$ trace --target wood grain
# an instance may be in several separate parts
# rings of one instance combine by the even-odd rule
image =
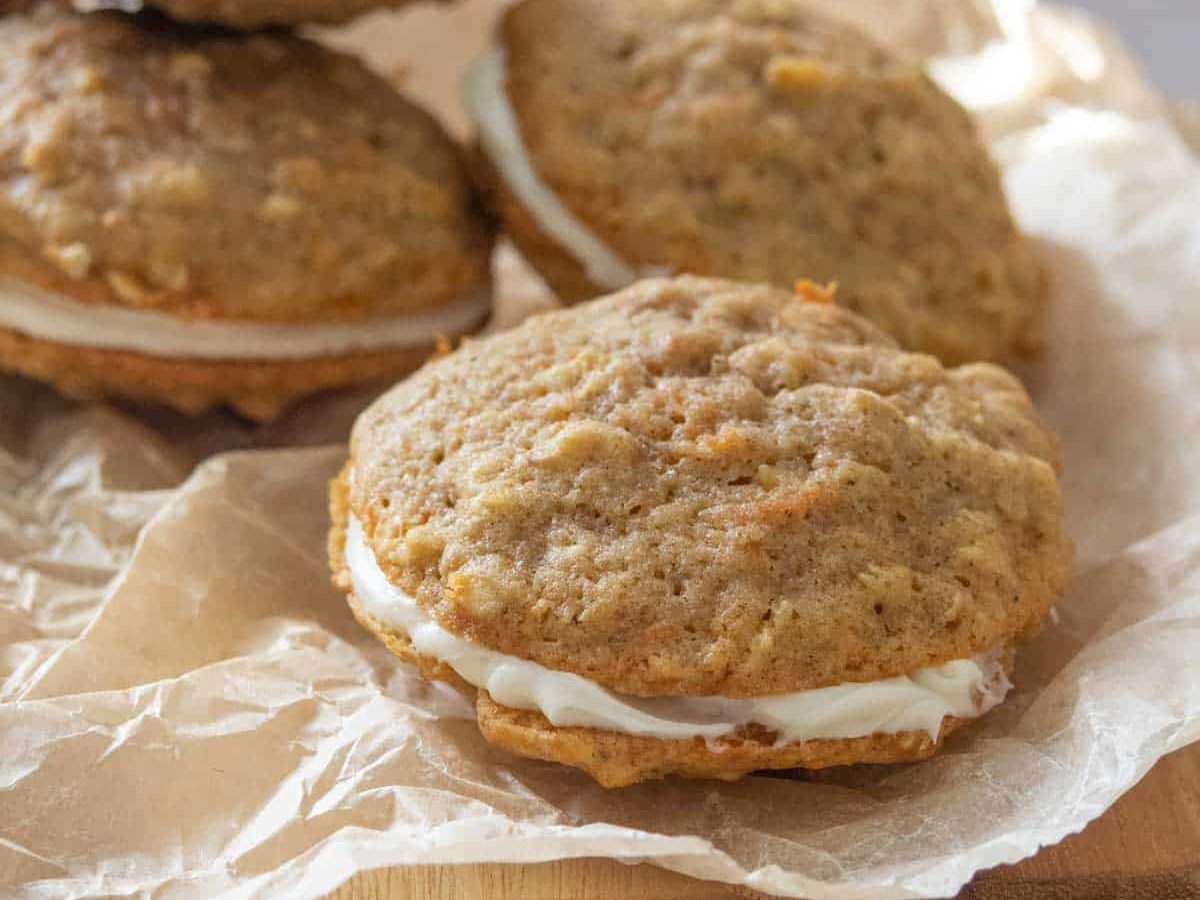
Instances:
[[[981,874],[963,896],[963,900],[1028,897],[1098,900],[1103,897],[1151,897],[1161,900],[1200,898],[1200,747],[1199,743],[1163,759],[1146,778],[1086,830],[1022,863]],[[331,895],[330,900],[727,900],[749,896],[723,885],[697,881],[647,865],[628,866],[610,861],[587,859],[537,865],[485,865],[397,868],[362,874]]]

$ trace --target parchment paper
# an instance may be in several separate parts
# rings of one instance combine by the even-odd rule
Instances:
[[[361,869],[409,863],[514,862],[592,855],[642,861],[783,895],[838,899],[950,896],[980,868],[1018,859],[1085,826],[1139,779],[1160,756],[1200,737],[1200,367],[1200,166],[1162,103],[1112,37],[1075,14],[1004,1],[859,2],[842,6],[887,40],[934,56],[933,73],[978,112],[1000,160],[1019,221],[1039,239],[1055,277],[1052,338],[1044,359],[1020,372],[1066,444],[1068,513],[1079,552],[1079,576],[1054,625],[1021,653],[1013,698],[929,762],[911,766],[844,769],[810,779],[750,778],[735,784],[672,781],[607,792],[579,773],[494,752],[479,736],[466,698],[415,677],[358,629],[327,580],[325,482],[344,456],[339,443],[368,390],[321,399],[270,428],[256,429],[221,415],[198,419],[74,407],[26,381],[0,380],[0,893],[13,897],[318,898]],[[459,124],[450,75],[484,42],[494,3],[469,2],[452,10],[377,16],[331,39],[365,50],[386,70],[410,60],[410,86]],[[533,280],[505,255],[500,326],[546,300]],[[199,459],[230,447],[240,451],[204,462],[175,490]]]

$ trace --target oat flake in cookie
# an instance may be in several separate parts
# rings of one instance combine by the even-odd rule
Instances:
[[[476,329],[488,315],[490,229],[476,209],[458,149],[435,121],[352,58],[283,34],[244,36],[174,26],[158,17],[75,13],[43,3],[0,18],[0,367],[47,381],[73,396],[128,396],[195,412],[225,402],[256,418],[269,418],[298,398],[319,389],[412,370],[440,338]]]
[[[478,130],[480,180],[516,243],[564,300],[575,301],[621,287],[648,272],[692,273],[772,282],[789,288],[798,277],[839,282],[839,301],[877,323],[908,348],[936,354],[947,363],[1003,358],[1038,347],[1045,290],[1039,264],[1010,218],[997,173],[968,115],[911,61],[894,56],[856,31],[821,17],[797,2],[697,0],[650,4],[636,0],[525,0],[506,13],[491,51],[477,63],[466,86]]]
[[[1035,632],[1064,589],[1071,561],[1056,473],[1058,447],[1015,378],[988,363],[948,369],[929,356],[904,352],[879,330],[809,286],[806,299],[781,290],[712,279],[647,280],[607,299],[534,318],[507,333],[474,342],[427,366],[375,403],[355,426],[350,462],[332,488],[331,564],[358,618],[397,654],[433,676],[477,687],[479,725],[487,739],[516,753],[578,766],[609,786],[673,774],[734,779],[756,769],[918,759],[932,753],[947,734],[1002,702],[1017,643]]]

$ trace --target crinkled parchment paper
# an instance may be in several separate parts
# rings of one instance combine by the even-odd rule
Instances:
[[[923,765],[842,770],[813,780],[751,778],[733,785],[676,781],[606,792],[578,773],[493,752],[478,735],[465,698],[413,676],[360,631],[327,581],[325,485],[343,450],[296,448],[342,440],[365,391],[321,400],[264,430],[219,415],[197,421],[71,406],[28,382],[0,381],[0,894],[19,897],[320,897],[359,869],[409,863],[544,860],[583,855],[639,860],[785,895],[830,898],[950,896],[980,868],[1018,859],[1087,825],[1166,753],[1200,737],[1200,304],[1200,167],[1162,103],[1108,33],[1072,14],[1010,2],[945,2],[860,3],[844,6],[887,39],[936,57],[932,72],[977,111],[1003,165],[1017,216],[1041,242],[1054,274],[1054,331],[1045,357],[1021,373],[1066,443],[1069,520],[1079,548],[1080,575],[1055,624],[1022,653],[1013,700]],[[411,86],[453,116],[450,74],[484,43],[491,4],[471,2],[451,10],[376,17],[333,39],[368,49],[382,67],[412,60]],[[507,259],[504,268],[505,320],[537,302],[538,288]],[[210,452],[235,451],[192,467]]]

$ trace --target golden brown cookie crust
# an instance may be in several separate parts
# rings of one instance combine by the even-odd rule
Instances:
[[[241,37],[210,29],[183,29],[152,15],[74,14],[48,2],[0,18],[0,253],[0,273],[83,302],[162,310],[180,316],[292,322],[365,319],[435,308],[477,293],[487,284],[491,227],[478,213],[459,150],[435,121],[354,58],[280,32]]]
[[[946,717],[936,741],[924,732],[883,733],[852,739],[816,740],[776,746],[775,733],[760,728],[744,727],[731,735],[708,742],[701,738],[667,740],[588,728],[554,726],[539,713],[514,709],[495,703],[485,691],[477,692],[477,719],[481,732],[490,743],[526,757],[551,761],[582,769],[604,787],[620,787],[673,775],[734,781],[756,771],[788,769],[820,769],[843,765],[910,762],[928,758],[936,752],[946,737],[972,720]]]
[[[193,416],[217,406],[229,406],[247,418],[264,422],[274,419],[301,398],[318,391],[388,377],[397,378],[418,368],[436,349],[431,345],[389,351],[282,361],[241,361],[165,359],[127,351],[87,348],[31,338],[23,334],[0,328],[0,367],[50,384],[73,399],[88,401],[115,397],[169,407]]]
[[[946,370],[931,357],[904,352],[867,321],[832,305],[806,302],[776,288],[680,277],[642,283],[609,298],[531,319],[509,332],[470,343],[394,388],[360,417],[353,433],[354,511],[385,574],[447,630],[486,647],[578,674],[623,694],[755,696],[888,678],[1009,644],[1034,631],[1064,590],[1072,558],[1055,471],[1059,447],[1014,376],[988,364]]]
[[[514,709],[495,703],[485,690],[476,691],[477,721],[483,735],[490,743],[522,756],[556,762],[581,769],[605,787],[618,787],[673,775],[695,778],[734,780],[759,770],[803,768],[816,769],[840,765],[916,761],[933,755],[947,736],[972,720],[946,717],[936,741],[923,731],[873,735],[856,739],[820,740],[776,746],[774,733],[748,726],[729,736],[709,743],[700,738],[668,740],[587,728],[554,726],[539,713]],[[331,529],[328,548],[334,586],[345,593],[355,618],[403,662],[416,666],[426,678],[446,681],[466,690],[475,690],[442,662],[416,653],[407,634],[385,624],[365,610],[355,593],[345,561],[346,526],[350,509],[349,479],[352,466],[348,463],[330,486]],[[1006,668],[1011,669],[1012,653],[1006,658]]]
[[[651,4],[628,0],[526,0],[508,11],[498,36],[507,53],[507,90],[534,168],[574,214],[631,266],[790,284],[798,277],[840,282],[840,301],[881,325],[907,347],[933,353],[950,364],[1032,351],[1040,344],[1046,282],[1033,252],[1011,221],[996,170],[965,111],[933,84],[915,63],[895,57],[857,32],[792,5],[759,0],[736,4],[712,0]],[[507,227],[572,300],[581,290],[560,249],[547,247],[528,216],[513,216],[513,199],[492,192]]]

